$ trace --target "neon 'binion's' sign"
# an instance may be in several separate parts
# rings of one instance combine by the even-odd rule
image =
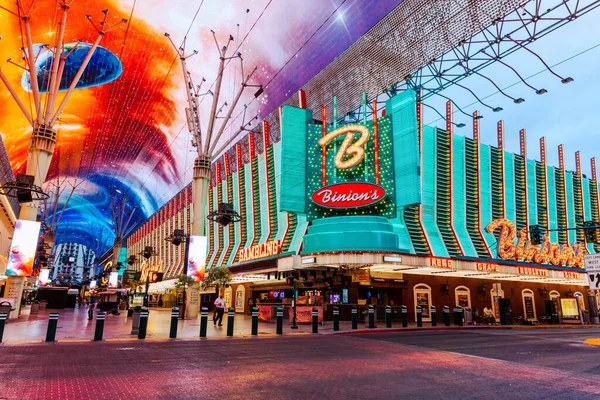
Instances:
[[[385,190],[380,186],[374,184],[363,182],[348,182],[335,184],[324,187],[315,192],[311,197],[313,202],[323,207],[332,208],[357,208],[372,205],[382,200],[386,194]]]
[[[497,246],[499,257],[506,260],[524,261],[542,264],[548,263],[557,266],[571,266],[580,268],[584,268],[584,260],[585,246],[580,243],[576,243],[572,246],[562,245],[555,243],[550,243],[549,234],[550,233],[546,232],[543,243],[539,245],[532,244],[528,239],[527,229],[522,229],[519,233],[516,245],[513,239],[517,238],[517,231],[515,225],[510,221],[506,219],[498,219],[491,222],[486,228],[487,232],[492,233],[500,228],[500,233]]]

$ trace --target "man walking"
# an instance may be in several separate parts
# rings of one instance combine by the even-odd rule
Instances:
[[[225,306],[225,302],[222,296],[222,294],[219,294],[219,297],[215,300],[214,304],[216,308],[217,316],[214,320],[214,324],[216,327],[217,321],[219,321],[219,326],[222,326],[222,322],[224,311]]]

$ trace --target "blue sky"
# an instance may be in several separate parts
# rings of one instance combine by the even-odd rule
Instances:
[[[565,85],[547,70],[539,60],[525,50],[520,50],[505,58],[505,62],[512,66],[524,77],[531,77],[526,81],[535,87],[548,89],[548,94],[538,95],[522,83],[514,73],[498,62],[483,70],[483,74],[491,78],[511,96],[525,98],[525,103],[517,104],[500,94],[491,95],[497,91],[492,84],[480,77],[472,76],[460,82],[472,90],[489,105],[503,107],[503,111],[495,113],[478,103],[470,93],[455,85],[441,93],[451,98],[469,114],[477,109],[485,116],[481,121],[481,139],[483,143],[496,145],[496,124],[501,118],[504,122],[506,150],[519,153],[519,129],[527,129],[527,146],[528,158],[539,159],[539,138],[546,135],[547,163],[558,166],[558,144],[564,144],[566,169],[575,170],[575,151],[582,151],[582,169],[584,174],[590,174],[590,158],[595,156],[600,167],[600,116],[598,112],[600,104],[600,28],[598,24],[600,9],[596,9],[532,43],[529,47],[542,57],[559,75],[572,77],[574,81]],[[456,134],[472,137],[471,120],[457,111],[454,115],[454,122],[462,122],[467,126],[455,130]],[[424,123],[444,127],[445,123],[432,110],[424,108]],[[446,100],[436,96],[425,102],[444,114]]]

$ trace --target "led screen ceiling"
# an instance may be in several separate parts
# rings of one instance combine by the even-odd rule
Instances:
[[[134,213],[133,224],[143,221],[190,181],[195,151],[191,146],[184,113],[186,100],[180,63],[164,34],[168,32],[177,45],[187,36],[187,50],[198,50],[197,55],[189,59],[188,66],[197,84],[205,77],[203,92],[214,82],[217,74],[218,55],[210,30],[214,30],[220,43],[225,43],[229,35],[234,35],[233,49],[242,53],[245,74],[258,67],[251,83],[266,85],[264,94],[254,102],[254,90],[247,90],[239,104],[248,104],[246,121],[256,115],[260,119],[277,107],[396,6],[402,0],[315,0],[297,1],[141,0],[75,0],[70,6],[65,36],[66,50],[81,41],[70,62],[75,63],[97,36],[86,15],[97,23],[103,19],[102,10],[108,9],[108,25],[125,18],[130,21],[107,33],[57,124],[57,145],[47,182],[55,182],[58,176],[63,183],[85,182],[78,186],[57,228],[57,242],[81,242],[102,253],[109,247],[114,239],[109,195],[111,191],[127,197],[126,213]],[[17,66],[3,63],[9,58],[18,64],[23,56],[20,48],[24,47],[23,24],[7,11],[0,9],[0,57],[2,69],[27,106],[32,107],[30,76]],[[0,131],[15,174],[24,172],[31,129],[4,85],[0,85]],[[54,0],[35,1],[31,21],[34,50],[42,44],[54,45],[59,25],[60,10]],[[241,80],[239,63],[231,61],[223,77],[222,100],[230,103]],[[201,124],[205,127],[211,101],[209,95],[201,99]],[[37,64],[41,67],[53,55],[47,50],[40,53]],[[17,13],[14,0],[0,0],[0,6]],[[237,110],[238,118],[225,133],[225,140],[243,120]],[[66,81],[75,69],[67,63],[63,76]],[[38,76],[41,89],[47,80],[42,71]],[[68,196],[67,189],[58,201],[64,204]],[[25,0],[23,9],[29,9],[32,0]]]

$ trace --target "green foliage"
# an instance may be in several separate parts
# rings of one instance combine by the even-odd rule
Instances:
[[[224,286],[228,286],[232,279],[231,271],[227,268],[210,268],[206,274],[203,282],[201,282],[201,286],[204,291],[208,288],[213,287],[217,288]]]
[[[186,289],[185,288],[190,286],[191,284],[195,283],[195,281],[192,277],[185,275],[187,274],[183,274],[178,276],[176,281],[174,285],[178,293]]]

